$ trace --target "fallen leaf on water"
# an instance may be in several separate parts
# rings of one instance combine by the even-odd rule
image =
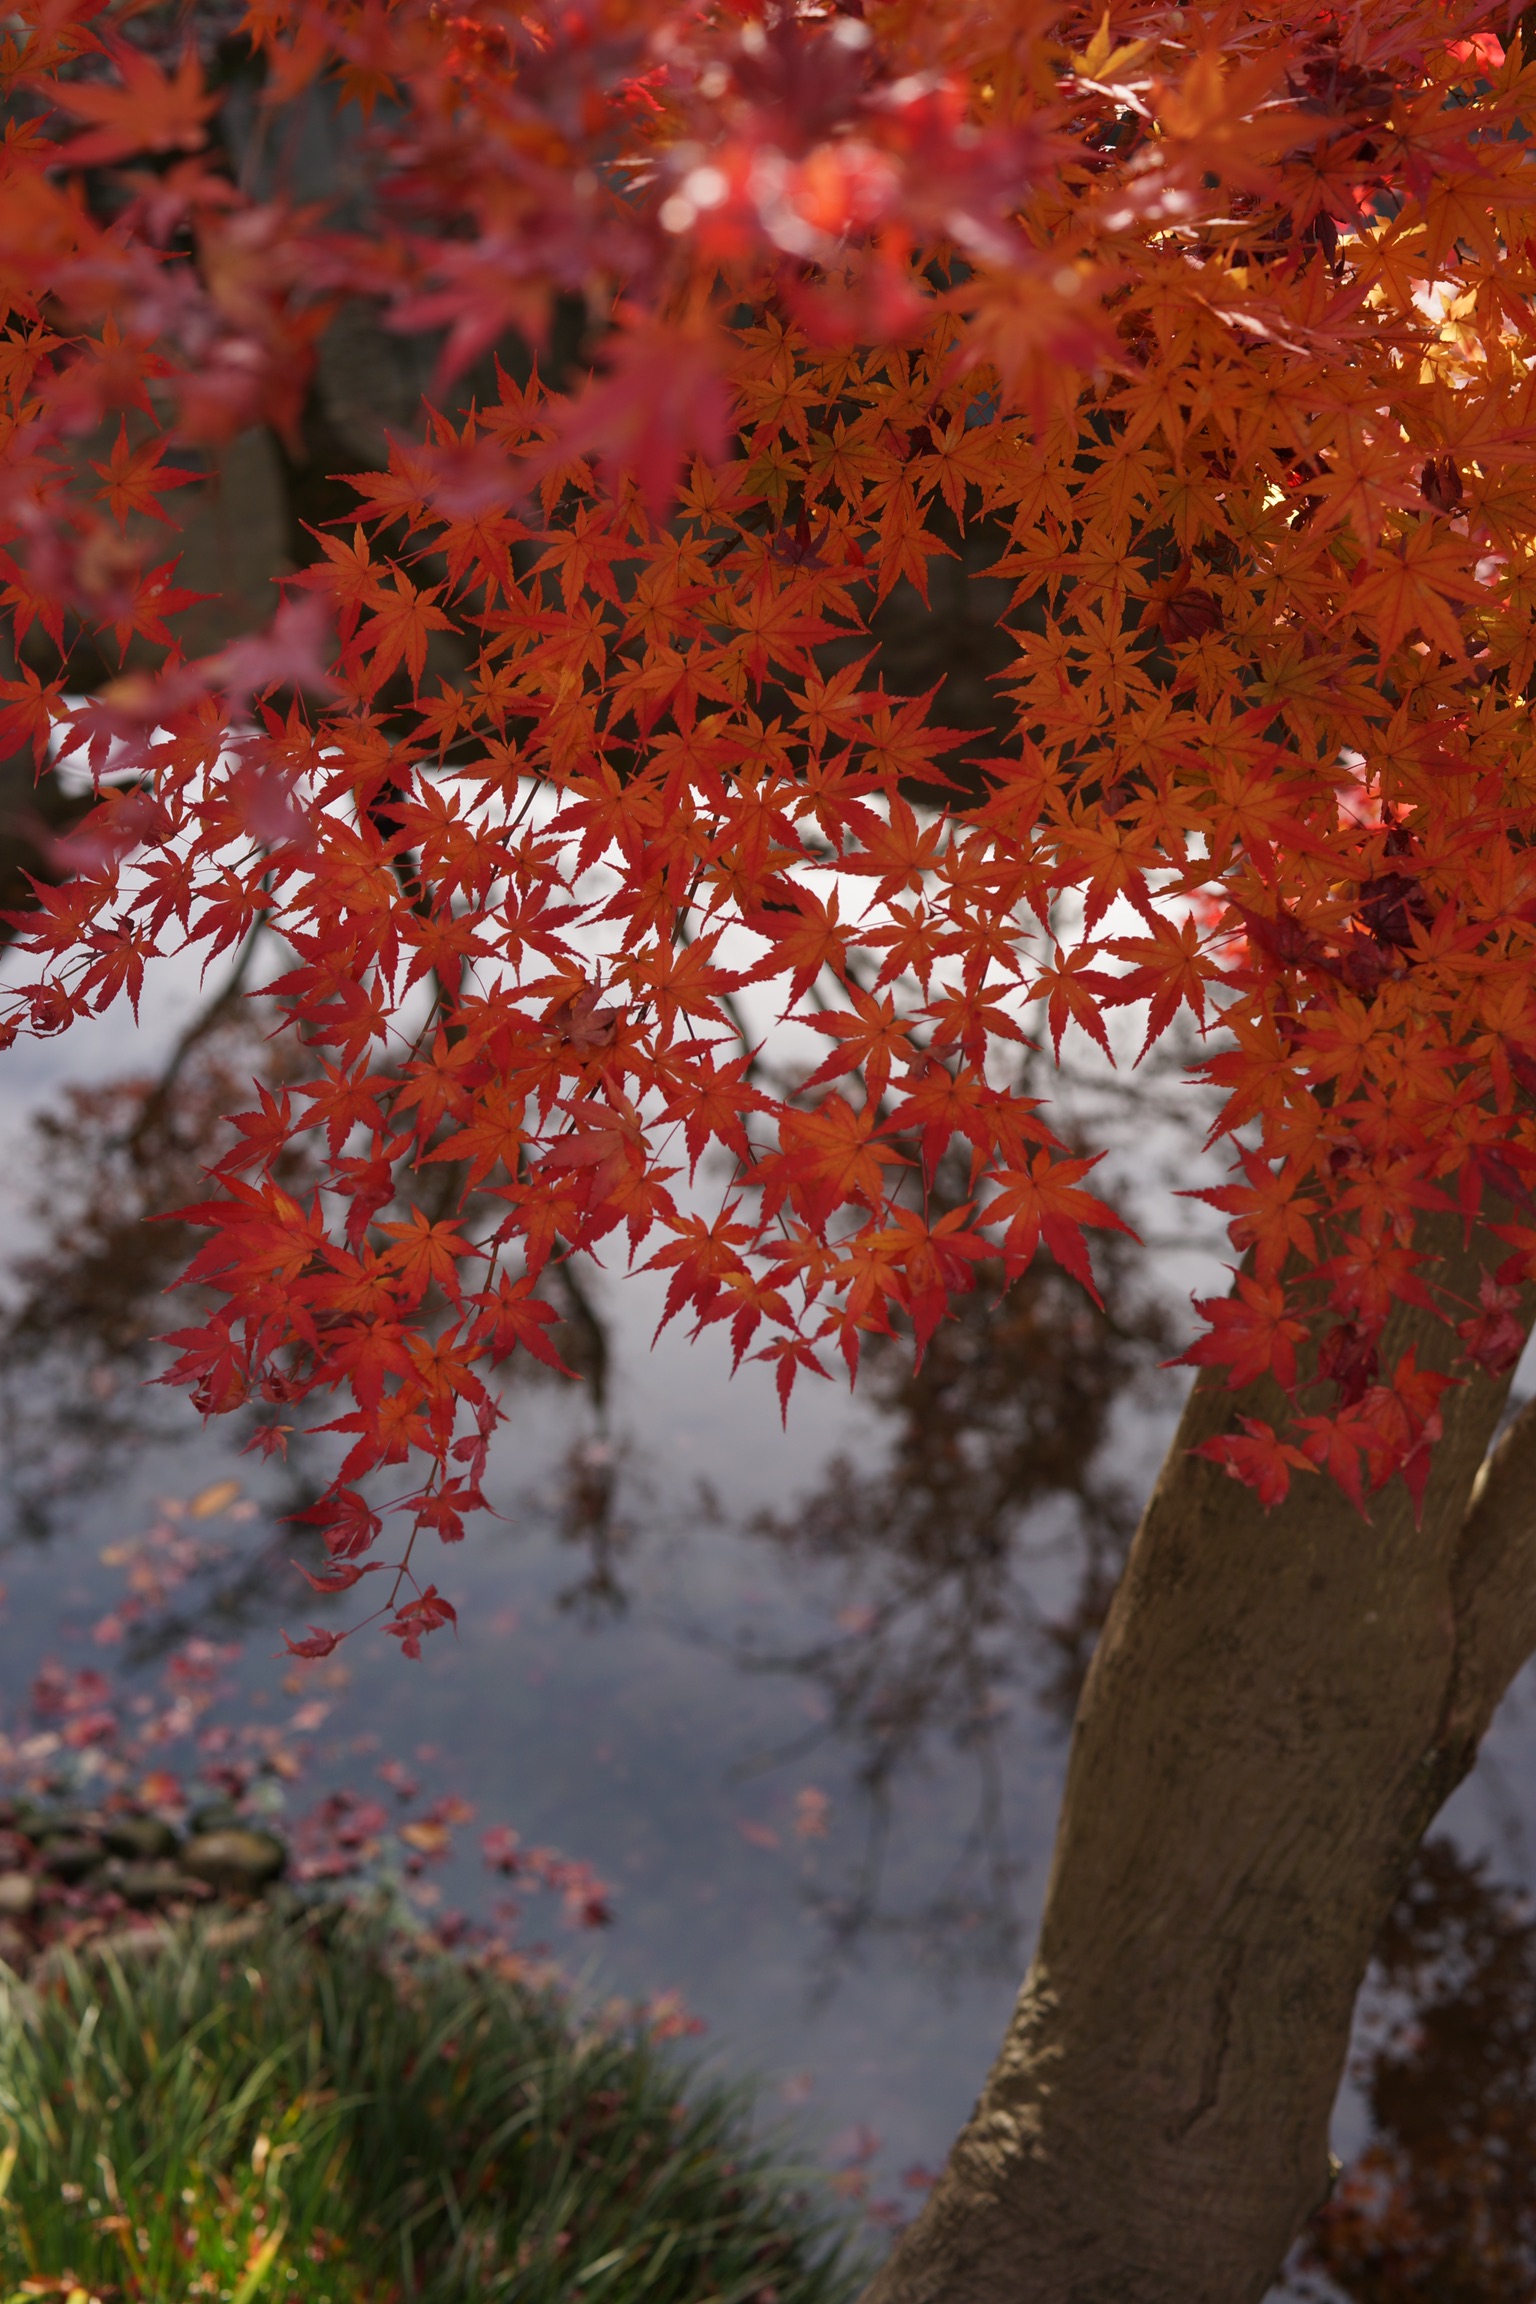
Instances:
[[[817,1787],[805,1786],[795,1796],[794,1829],[796,1836],[802,1839],[826,1837],[828,1832],[828,1818],[831,1806],[831,1798]]]
[[[227,1478],[205,1487],[191,1500],[188,1509],[194,1519],[206,1519],[223,1512],[241,1496],[242,1485],[237,1479]]]
[[[399,1838],[417,1852],[426,1855],[433,1856],[445,1853],[451,1847],[451,1834],[446,1824],[428,1819],[419,1819],[399,1826]]]

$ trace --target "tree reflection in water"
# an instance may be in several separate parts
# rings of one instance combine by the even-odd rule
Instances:
[[[306,1070],[306,1051],[272,1039],[267,1008],[245,996],[250,947],[221,990],[193,1017],[158,1075],[65,1085],[53,1104],[32,1115],[19,1165],[36,1184],[28,1205],[32,1244],[7,1264],[0,1298],[0,1447],[11,1519],[17,1532],[40,1541],[73,1519],[79,1498],[117,1479],[129,1457],[186,1435],[179,1402],[151,1389],[168,1356],[160,1338],[197,1317],[198,1291],[169,1295],[200,1237],[172,1213],[207,1197],[209,1169],[234,1137],[226,1116],[254,1104],[258,1088],[292,1087]],[[615,1566],[629,1533],[616,1512],[614,1466],[605,1426],[609,1339],[578,1271],[557,1263],[548,1269],[546,1290],[561,1313],[551,1338],[567,1366],[583,1379],[595,1436],[570,1450],[559,1507],[562,1533],[588,1557],[569,1601],[591,1614],[623,1607]],[[290,1493],[276,1511],[299,1511],[313,1501],[315,1485],[300,1414],[255,1400],[230,1420],[225,1447],[248,1445],[261,1425],[279,1424]],[[314,1548],[303,1531],[287,1528],[278,1542],[246,1558],[235,1581],[220,1589],[218,1613],[241,1613],[288,1577],[288,1554]],[[301,1154],[288,1153],[278,1180],[301,1195],[310,1183]],[[525,1381],[565,1382],[526,1358],[501,1373]],[[167,1618],[157,1649],[198,1626]],[[471,1203],[470,1220],[494,1205]]]
[[[1380,1940],[1365,1999],[1364,2050],[1355,2068],[1372,2115],[1374,2137],[1341,2176],[1301,2249],[1292,2291],[1297,2297],[1343,2297],[1371,2304],[1527,2304],[1536,2292],[1536,1914],[1528,1897],[1489,1879],[1486,1867],[1438,1835],[1423,1846]]]
[[[595,1413],[593,1433],[571,1444],[560,1465],[556,1520],[561,1541],[585,1556],[581,1572],[558,1595],[560,1608],[590,1627],[625,1615],[630,1597],[620,1575],[620,1563],[634,1540],[634,1527],[619,1509],[627,1451],[610,1438],[605,1414],[599,1405]]]
[[[999,1302],[988,1276],[936,1335],[918,1371],[900,1341],[870,1340],[860,1390],[888,1421],[890,1448],[877,1470],[837,1458],[798,1508],[761,1515],[750,1529],[789,1565],[831,1578],[827,1631],[791,1650],[743,1649],[748,1670],[800,1675],[817,1689],[825,1718],[799,1746],[761,1755],[767,1769],[828,1738],[853,1746],[865,1799],[864,1836],[839,1887],[820,1893],[823,1989],[870,1940],[898,1934],[940,1965],[1019,1968],[1024,1953],[1007,1825],[1001,1728],[1020,1695],[1067,1723],[1134,1524],[1137,1499],[1112,1473],[1119,1409],[1152,1393],[1169,1340],[1138,1249],[1115,1238],[1099,1244],[1103,1315],[1045,1258]],[[1536,1917],[1525,1900],[1439,1837],[1424,1847],[1377,1949],[1359,2077],[1375,2128],[1298,2251],[1289,2294],[1370,2304],[1529,2304],[1536,2291]],[[13,1506],[25,1531],[43,1537],[84,1488],[113,1479],[126,1452],[155,1439],[156,1336],[170,1323],[164,1289],[190,1253],[185,1228],[142,1220],[201,1196],[204,1166],[218,1154],[220,1114],[248,1101],[251,1076],[274,1077],[262,1016],[230,988],[195,1020],[160,1078],[72,1088],[34,1122],[35,1233],[0,1319],[0,1424]],[[584,1558],[564,1603],[589,1621],[622,1611],[621,1554],[631,1539],[622,1506],[638,1475],[604,1422],[610,1340],[578,1272],[559,1273],[562,1356],[587,1377],[592,1426],[564,1457],[555,1509],[561,1534]],[[910,1910],[890,1893],[900,1790],[945,1741],[975,1762],[974,1811],[946,1881]],[[289,1528],[132,1633],[130,1661],[268,1605],[295,1538]],[[291,1467],[295,1504],[309,1500],[300,1460]]]
[[[1013,1891],[1016,1863],[1008,1842],[999,1733],[1018,1687],[1066,1724],[1136,1521],[1137,1499],[1112,1474],[1110,1445],[1118,1407],[1151,1387],[1169,1343],[1162,1312],[1144,1296],[1139,1252],[1112,1238],[1098,1257],[1104,1312],[1044,1255],[999,1302],[992,1273],[936,1333],[918,1370],[902,1341],[871,1340],[860,1389],[892,1422],[888,1460],[871,1473],[834,1458],[819,1489],[791,1512],[762,1513],[751,1528],[788,1563],[832,1570],[839,1604],[827,1634],[789,1652],[743,1647],[747,1669],[803,1675],[821,1692],[826,1722],[793,1749],[764,1755],[760,1766],[777,1766],[827,1736],[853,1743],[864,1800],[864,1842],[842,1889],[821,1899],[827,1934],[826,1989],[865,1937],[900,1932],[917,1937],[930,1957],[1016,1969],[1022,1949]],[[975,1814],[949,1879],[916,1913],[887,1911],[884,1882],[897,1781],[944,1740],[973,1755],[976,1772]]]
[[[28,1211],[35,1227],[32,1246],[11,1262],[0,1330],[0,1428],[10,1500],[23,1532],[46,1537],[68,1500],[117,1476],[126,1455],[183,1428],[155,1410],[156,1396],[145,1388],[162,1357],[155,1342],[179,1309],[164,1293],[190,1258],[196,1238],[184,1224],[151,1220],[205,1196],[205,1170],[228,1137],[221,1116],[252,1101],[252,1075],[274,1072],[260,1017],[240,998],[238,977],[196,1018],[160,1076],[65,1087],[55,1105],[33,1116],[23,1160],[36,1186]]]

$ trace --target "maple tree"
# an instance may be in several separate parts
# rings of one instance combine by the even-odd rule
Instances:
[[[0,42],[8,105],[0,220],[4,600],[19,655],[0,691],[6,740],[93,778],[97,799],[15,928],[35,973],[0,996],[6,1040],[139,999],[159,953],[282,952],[268,984],[309,1069],[247,1110],[192,1219],[210,1228],[189,1272],[222,1307],[178,1336],[174,1376],[209,1413],[260,1400],[271,1446],[303,1416],[346,1439],[335,1482],[314,1509],[331,1594],[383,1575],[383,1625],[409,1655],[453,1614],[422,1555],[479,1505],[501,1361],[552,1355],[551,1265],[600,1250],[667,1274],[666,1312],[773,1366],[782,1397],[895,1327],[922,1348],[984,1267],[1015,1279],[1042,1249],[1091,1291],[1090,1234],[1120,1225],[1020,1072],[1020,1050],[1082,1034],[1108,1058],[1192,1030],[1232,1169],[1214,1192],[1240,1265],[1185,1357],[1203,1373],[1167,1482],[1262,1545],[1326,1525],[1359,1561],[1457,1527],[1529,1324],[1536,1261],[1531,744],[1536,85],[1510,16],[1449,0],[1285,13],[1270,0],[1199,7],[583,0],[540,9],[269,0],[205,17],[260,73],[240,128],[187,18],[102,0],[22,0]],[[167,498],[255,423],[300,451],[306,377],[337,305],[357,297],[440,350],[433,405],[313,538],[266,628],[189,659]],[[1013,648],[990,749],[874,670],[871,619],[978,529],[998,534]],[[884,2275],[902,2295],[993,2282],[977,2239],[977,2143]],[[1242,2246],[1273,2261],[1319,2164],[1314,2113]],[[313,123],[351,122],[347,182],[301,203],[284,171]],[[781,1086],[738,995],[815,1034],[816,1056]],[[571,376],[547,380],[556,323],[575,303],[586,333]],[[934,1191],[944,1160],[962,1163],[964,1198]]]

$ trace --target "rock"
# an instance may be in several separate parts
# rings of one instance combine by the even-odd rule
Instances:
[[[63,1807],[45,1808],[31,1802],[21,1802],[17,1806],[13,1828],[37,1844],[59,1835],[78,1836],[95,1830],[99,1819],[79,1809]]]
[[[237,1807],[226,1799],[195,1808],[188,1820],[188,1829],[194,1835],[207,1834],[231,1828],[243,1828],[243,1820]]]
[[[188,1874],[177,1862],[166,1859],[115,1860],[106,1865],[101,1876],[101,1885],[113,1889],[130,1905],[145,1906],[179,1898],[200,1897],[209,1893],[205,1882]]]
[[[252,1894],[281,1875],[287,1864],[287,1849],[273,1835],[246,1827],[230,1827],[196,1833],[182,1849],[181,1860],[185,1870],[214,1887],[229,1892]]]
[[[101,1841],[94,1833],[57,1832],[49,1835],[42,1843],[42,1861],[46,1870],[67,1884],[79,1881],[97,1868],[104,1858],[105,1851]]]
[[[0,1916],[14,1918],[29,1912],[36,1901],[37,1883],[31,1874],[18,1871],[0,1873]]]
[[[161,1818],[150,1815],[123,1815],[108,1818],[103,1824],[101,1837],[114,1856],[142,1862],[167,1859],[176,1855],[180,1844],[174,1829]]]

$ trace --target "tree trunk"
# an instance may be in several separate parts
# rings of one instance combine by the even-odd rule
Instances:
[[[1329,2118],[1348,2045],[1353,2004],[1377,1933],[1425,1827],[1469,1766],[1502,1691],[1536,1642],[1536,1408],[1525,1411],[1485,1463],[1508,1384],[1479,1377],[1449,1393],[1421,1526],[1399,1481],[1372,1500],[1369,1526],[1331,1483],[1303,1474],[1275,1512],[1190,1449],[1248,1412],[1275,1415],[1278,1402],[1197,1384],[1138,1533],[1080,1704],[1038,1946],[997,2064],[932,2196],[873,2284],[865,2304],[1250,2304],[1264,2295],[1300,2225],[1327,2191]],[[1400,1310],[1384,1342],[1384,1359],[1417,1342],[1421,1364],[1447,1366],[1456,1341],[1430,1316]],[[1440,1275],[1465,1296],[1475,1295],[1478,1258],[1450,1241]]]

